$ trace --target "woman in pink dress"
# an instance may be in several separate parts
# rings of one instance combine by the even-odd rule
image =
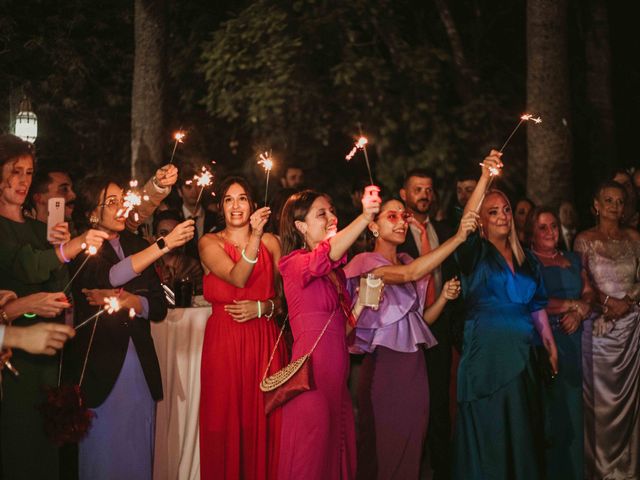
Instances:
[[[362,200],[363,213],[338,233],[335,211],[329,198],[321,193],[308,190],[292,195],[286,203],[281,216],[280,231],[283,247],[283,257],[279,263],[294,341],[292,351],[293,361],[308,352],[331,316],[331,321],[311,357],[315,387],[284,404],[278,480],[334,480],[354,478],[356,462],[354,418],[347,383],[349,361],[346,335],[353,327],[352,315],[342,266],[346,263],[346,252],[373,219],[380,207],[380,200],[377,194],[365,193]]]

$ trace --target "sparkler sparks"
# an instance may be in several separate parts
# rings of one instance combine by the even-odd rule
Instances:
[[[266,173],[266,179],[265,192],[264,205],[267,206],[268,193],[268,189],[270,173],[274,163],[270,152],[265,151],[259,155],[259,160],[257,163],[265,169]]]
[[[79,324],[75,328],[76,330],[80,329],[91,321],[98,318],[101,315],[105,313],[110,314],[116,313],[121,309],[121,305],[116,297],[110,296],[112,297],[104,297],[104,304],[102,309]]]
[[[174,141],[174,145],[170,159],[170,164],[173,163],[174,157],[179,143],[184,143],[184,139],[186,136],[186,132],[182,130],[177,130],[179,131],[174,132],[173,137]]]
[[[521,116],[519,121],[498,152],[502,153],[511,139],[523,123],[528,121],[532,121],[536,124],[542,123],[541,117],[534,117],[534,114],[525,113]]]
[[[350,161],[360,149],[364,153],[365,161],[369,176],[371,185],[375,185],[374,184],[366,147],[368,143],[368,139],[361,133],[360,137],[356,141],[353,147],[345,157],[346,161]]]
[[[201,187],[198,197],[197,196],[196,207],[199,202],[203,193],[204,189],[212,184],[213,174],[206,166],[201,166],[201,175],[194,175],[193,180],[195,180],[197,186]],[[191,181],[184,182],[188,184],[194,183]]]
[[[148,202],[149,196],[145,194],[140,194],[136,189],[138,185],[138,180],[131,180],[129,183],[130,189],[125,193],[123,201],[123,208],[119,209],[116,215],[117,217],[121,217],[127,218],[133,212],[135,208],[141,205],[143,200]],[[137,223],[139,220],[139,216],[137,212],[134,212],[134,219]]]

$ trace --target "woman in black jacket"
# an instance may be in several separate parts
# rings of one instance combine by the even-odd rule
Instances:
[[[71,381],[80,382],[86,405],[96,413],[91,430],[79,445],[79,479],[102,479],[123,478],[152,479],[155,402],[162,398],[162,384],[159,366],[150,330],[150,321],[163,321],[167,312],[165,297],[152,263],[172,249],[181,246],[193,237],[193,220],[188,220],[180,224],[168,235],[150,246],[145,240],[125,230],[124,189],[107,177],[94,177],[84,181],[78,191],[77,222],[89,224],[108,233],[109,237],[100,250],[87,261],[72,285],[76,326],[97,312],[108,297],[117,297],[121,308],[113,314],[104,313],[96,319],[78,328],[76,340],[72,342],[64,363],[70,367]],[[86,253],[73,261],[71,271],[76,273],[86,258]]]

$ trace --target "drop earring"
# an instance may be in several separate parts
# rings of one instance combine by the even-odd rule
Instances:
[[[99,222],[99,218],[96,216],[92,214],[89,219],[89,221],[92,227],[96,227],[97,226]]]

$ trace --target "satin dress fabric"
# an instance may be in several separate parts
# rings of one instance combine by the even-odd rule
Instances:
[[[593,322],[603,321],[601,317],[596,317],[584,322],[583,343],[583,377],[585,420],[585,479],[623,480],[640,478],[640,310],[636,306],[625,316],[607,324],[607,332],[600,337],[593,334]],[[628,240],[587,241],[578,237],[573,248],[580,254],[593,286],[606,295],[620,299],[627,295],[635,298],[640,288],[638,281],[638,270],[640,263],[640,242]]]

